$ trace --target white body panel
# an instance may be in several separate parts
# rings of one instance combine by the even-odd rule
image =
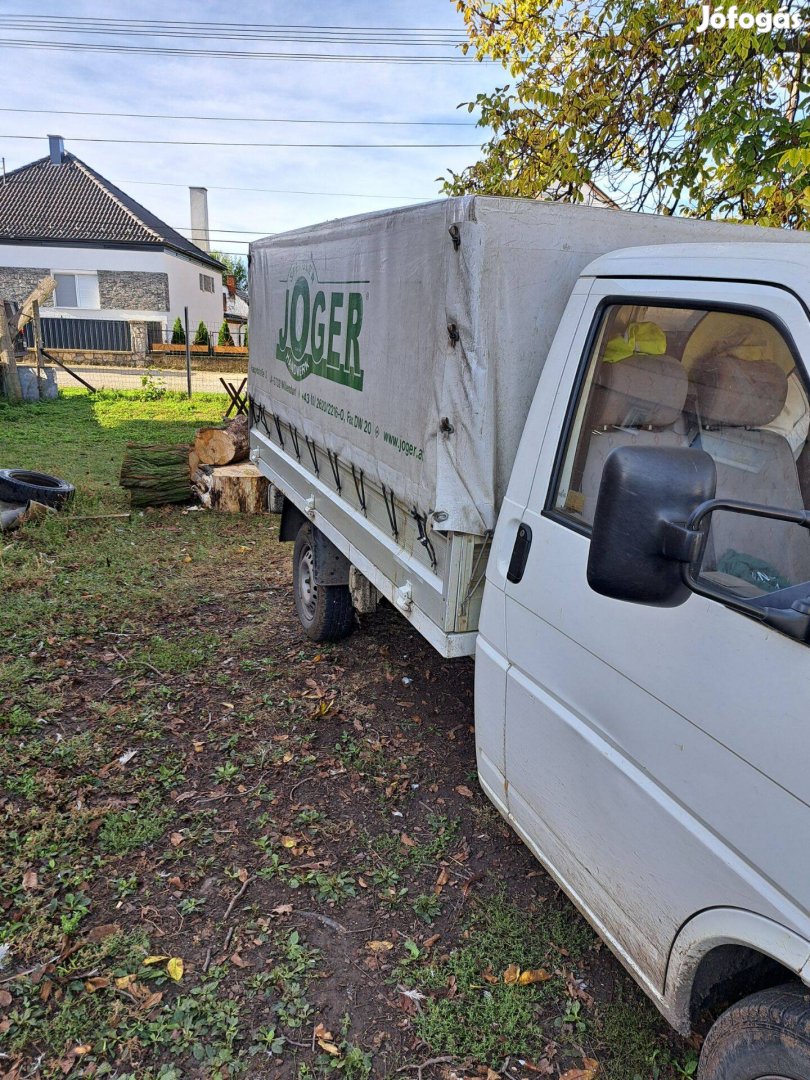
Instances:
[[[626,297],[735,306],[769,313],[788,329],[802,358],[810,358],[810,260],[804,250],[763,258],[747,247],[732,261],[722,248],[700,248],[670,262],[673,278],[663,279],[651,251],[607,256],[590,268],[606,276],[584,281],[568,312],[568,331],[559,335],[549,356],[525,431],[489,561],[477,657],[490,671],[506,669],[505,704],[499,731],[493,704],[477,713],[479,771],[487,791],[534,850],[669,1019],[683,1031],[689,1027],[689,984],[700,957],[717,944],[746,944],[800,974],[810,955],[810,785],[806,709],[810,656],[807,648],[712,600],[693,596],[681,607],[662,610],[598,597],[585,581],[589,539],[545,514],[553,465],[590,328],[603,300]],[[522,582],[510,585],[505,576],[518,525],[529,524],[534,538]]]

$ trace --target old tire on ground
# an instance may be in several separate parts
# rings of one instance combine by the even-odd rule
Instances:
[[[350,633],[354,624],[354,615],[349,588],[345,585],[324,585],[315,583],[313,527],[307,523],[300,528],[295,541],[293,557],[293,579],[296,610],[306,634],[313,641],[339,641]]]
[[[20,503],[35,501],[57,509],[61,508],[73,497],[75,490],[73,485],[52,475],[21,469],[0,469],[0,500]]]
[[[697,1080],[810,1080],[810,990],[797,983],[790,983],[751,995],[732,1006],[720,1016],[708,1033],[701,1053]]]

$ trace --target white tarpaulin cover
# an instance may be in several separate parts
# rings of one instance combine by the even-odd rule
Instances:
[[[632,245],[715,240],[772,239],[775,232],[538,201],[472,197],[447,200],[331,222],[251,243],[249,395],[260,405],[305,436],[382,483],[406,504],[434,514],[434,528],[480,535],[493,528],[538,379],[564,307],[581,270],[599,254]]]

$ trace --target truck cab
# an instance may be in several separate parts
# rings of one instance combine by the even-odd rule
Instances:
[[[804,508],[810,506],[810,381],[810,253],[804,245],[687,244],[627,249],[603,255],[585,269],[575,287],[540,377],[492,541],[476,647],[476,740],[480,781],[490,797],[678,1031],[688,1032],[713,992],[751,1014],[749,993],[792,980],[795,1001],[810,981],[810,754],[805,708],[810,680],[810,537]],[[705,1046],[700,1073],[709,1078],[807,1077],[807,1018],[799,1022],[804,1057],[756,1057],[759,1036],[748,1039],[749,1072],[740,1065],[721,1021]]]

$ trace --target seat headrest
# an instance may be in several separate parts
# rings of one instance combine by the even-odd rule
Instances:
[[[668,355],[653,355],[638,353],[616,362],[600,362],[595,373],[593,391],[593,427],[643,427],[664,428],[674,423],[683,412],[688,390],[688,377],[679,361]]]
[[[699,358],[690,371],[690,387],[701,422],[713,425],[735,427],[759,427],[769,424],[782,412],[787,398],[788,384],[787,376],[775,362],[767,360],[745,360],[726,354]]]

